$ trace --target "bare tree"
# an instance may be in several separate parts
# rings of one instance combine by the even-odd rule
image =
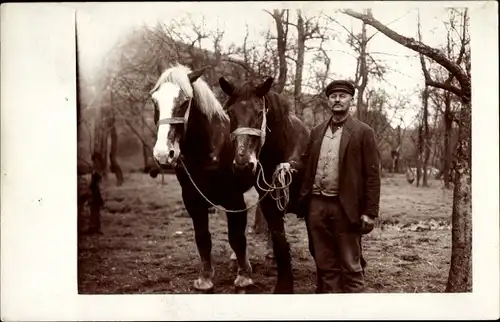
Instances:
[[[272,13],[266,10],[265,11],[274,19],[276,27],[277,37],[276,35],[277,45],[277,56],[279,60],[279,74],[277,82],[275,84],[275,89],[278,93],[282,92],[285,87],[287,78],[287,66],[286,57],[287,41],[288,29],[289,11],[288,9],[280,10],[275,9]]]
[[[451,262],[446,292],[457,292],[472,291],[472,231],[471,226],[472,222],[471,199],[471,85],[470,62],[466,62],[465,70],[457,62],[449,58],[441,51],[414,39],[406,37],[391,29],[370,15],[359,13],[352,10],[343,10],[348,15],[359,19],[375,28],[394,41],[431,59],[446,69],[456,80],[458,84],[445,83],[436,81],[430,78],[425,79],[426,85],[446,90],[458,96],[463,104],[459,113],[459,131],[455,162],[455,170],[452,218],[452,249]],[[464,18],[464,24],[469,23]],[[468,52],[465,56],[471,56]]]
[[[358,120],[363,120],[363,110],[364,106],[363,97],[364,92],[368,83],[367,53],[367,49],[368,41],[366,31],[366,23],[363,22],[361,34],[360,39],[358,39],[358,47],[359,56],[357,62],[357,69],[355,83],[357,87],[358,91],[357,102],[357,107],[356,112]]]
[[[470,55],[467,47],[470,42],[467,31],[468,12],[464,9],[463,13],[456,12],[453,8],[450,12],[449,19],[445,24],[447,31],[446,53],[449,59],[454,60],[459,65],[464,65],[467,73],[470,77]],[[457,114],[457,97],[453,95],[448,91],[442,89],[442,93],[436,93],[436,95],[441,95],[445,99],[439,104],[439,110],[443,119],[443,152],[441,170],[445,188],[450,188],[450,183],[452,168],[452,137],[453,125],[458,122]],[[451,84],[456,81],[455,77],[451,73],[447,72],[446,79],[440,77],[445,84]],[[461,31],[457,20],[458,15],[461,19]],[[456,36],[458,36],[458,54],[456,51],[457,43]],[[439,71],[434,71],[435,76],[440,76]]]
[[[123,172],[117,160],[118,142],[118,138],[116,126],[114,112],[109,116],[107,127],[109,128],[110,138],[110,154],[109,152],[110,168],[111,172],[115,174],[118,186],[122,185],[124,180],[123,176]]]
[[[420,180],[422,176],[422,158],[424,142],[423,127],[421,122],[418,127],[418,135],[417,154],[416,159],[417,165],[416,169],[417,175],[416,181],[416,185],[418,188],[420,184]]]
[[[294,104],[295,114],[299,110],[303,110],[297,106],[300,104],[302,90],[302,80],[304,63],[305,43],[307,39],[308,35],[311,31],[307,30],[306,22],[304,20],[301,10],[297,10],[297,22],[296,26],[298,35],[297,38],[297,56],[295,60],[296,66],[295,74],[294,91]]]
[[[297,18],[295,23],[288,21],[288,24],[295,27],[297,31],[296,47],[291,49],[297,53],[293,58],[290,54],[286,56],[295,64],[294,85],[293,92],[295,113],[301,118],[304,105],[302,97],[303,79],[303,73],[306,51],[317,50],[323,53],[325,59],[325,63],[330,60],[323,47],[323,43],[329,38],[321,26],[321,24],[318,17],[314,16],[308,17],[303,14],[301,10],[297,10]],[[319,48],[312,48],[307,44],[311,40],[320,40]],[[328,64],[327,69],[329,69],[329,62]]]
[[[423,147],[423,151],[422,174],[423,172],[422,181],[422,187],[428,187],[428,164],[430,155],[429,132],[428,116],[429,108],[428,109],[429,96],[428,87],[425,85],[422,95],[423,110],[422,117],[422,124],[423,132],[421,136],[422,137],[421,144],[422,149]]]
[[[365,99],[365,92],[367,89],[370,77],[375,77],[382,79],[385,73],[386,67],[381,62],[374,58],[368,50],[368,45],[377,33],[368,36],[367,31],[367,24],[363,21],[360,33],[355,33],[354,31],[347,28],[333,17],[329,16],[327,18],[344,29],[348,33],[347,42],[353,49],[355,53],[356,63],[356,68],[353,80],[357,90],[356,117],[360,120],[364,120],[364,114],[366,109],[368,108],[367,104],[368,98]],[[365,14],[371,14],[371,9],[366,9]]]

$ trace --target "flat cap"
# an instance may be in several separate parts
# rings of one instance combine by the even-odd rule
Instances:
[[[345,80],[335,80],[330,83],[326,86],[325,93],[327,97],[331,95],[334,91],[340,91],[345,92],[351,95],[352,96],[354,96],[355,92],[355,87],[353,83],[349,81]]]

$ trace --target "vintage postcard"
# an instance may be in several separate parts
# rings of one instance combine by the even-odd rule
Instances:
[[[2,248],[2,321],[46,320],[411,319],[490,319],[499,317],[498,122],[498,4],[493,2],[311,2],[232,2],[74,3],[2,4]]]

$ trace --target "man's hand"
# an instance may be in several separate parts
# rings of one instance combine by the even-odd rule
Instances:
[[[361,232],[362,234],[366,234],[370,233],[373,229],[375,224],[375,219],[366,215],[362,215],[361,218]]]
[[[292,168],[291,164],[288,162],[283,162],[285,163],[280,163],[276,168],[276,172],[284,170],[285,172],[289,171],[293,173],[293,172],[297,171],[296,170]]]
[[[283,170],[288,171],[292,168],[291,167],[290,163],[286,162],[282,163],[281,163],[277,166],[276,170],[278,171]]]

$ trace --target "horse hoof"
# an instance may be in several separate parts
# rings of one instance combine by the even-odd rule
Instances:
[[[239,275],[238,275],[234,282],[234,286],[235,285],[237,289],[240,288],[245,288],[251,285],[253,285],[253,281],[250,277]]]
[[[198,278],[198,279],[194,281],[194,288],[200,291],[205,291],[205,292],[210,290],[214,287],[213,283],[210,279],[202,278]]]

